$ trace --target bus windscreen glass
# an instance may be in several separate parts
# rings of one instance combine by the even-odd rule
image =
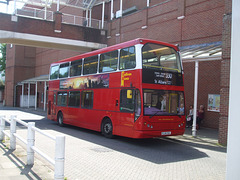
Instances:
[[[178,53],[173,49],[173,48],[157,44],[148,43],[143,46],[142,50],[143,68],[156,69],[162,69],[167,71],[180,72],[181,72],[181,67]]]
[[[162,116],[177,115],[184,115],[184,93],[180,91],[157,90],[146,89],[145,88],[143,92],[144,102],[144,115],[153,116],[159,116],[164,115]]]

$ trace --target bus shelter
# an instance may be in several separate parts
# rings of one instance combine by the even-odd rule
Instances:
[[[207,78],[211,78],[211,73],[215,73],[214,69],[213,72],[208,72],[208,69],[204,69],[205,72],[199,72],[199,67],[201,66],[201,62],[205,62],[205,64],[208,63],[209,65],[214,61],[219,61],[219,65],[222,59],[222,42],[220,41],[221,42],[216,42],[201,44],[186,46],[180,47],[181,56],[182,58],[183,66],[187,64],[188,63],[194,63],[194,69],[190,69],[184,68],[184,72],[186,73],[190,73],[191,76],[194,77],[194,86],[193,93],[194,97],[193,100],[193,104],[192,104],[194,108],[193,118],[192,135],[196,137],[197,127],[196,129],[197,115],[197,109],[198,99],[201,94],[200,94],[198,85],[199,83],[200,74],[207,74]],[[206,79],[204,86],[208,86],[209,81]],[[184,80],[187,80],[186,76]],[[213,68],[216,69],[216,67]],[[204,101],[207,102],[207,100]],[[220,111],[220,109],[217,110]],[[219,89],[220,91],[220,86]]]
[[[24,106],[28,108],[30,107],[30,101],[32,102],[33,100],[34,104],[35,110],[37,109],[37,98],[38,86],[38,82],[43,83],[44,83],[43,92],[43,107],[44,111],[46,111],[47,89],[47,83],[49,80],[49,75],[47,74],[48,75],[43,75],[36,77],[24,80],[16,84],[23,87],[22,88],[20,103],[20,107],[22,107]],[[33,99],[30,95],[31,93],[31,84],[34,84],[35,86],[35,94]],[[27,84],[28,86],[27,96],[24,95],[24,85]],[[15,103],[16,101],[16,92],[15,90]],[[25,105],[22,103],[26,102]]]

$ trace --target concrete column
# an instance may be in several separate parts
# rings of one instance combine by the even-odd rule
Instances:
[[[239,105],[240,99],[239,92],[240,86],[239,81],[240,77],[239,70],[240,63],[239,58],[239,47],[238,49],[240,38],[240,33],[239,35],[240,29],[240,11],[239,13],[240,5],[240,1],[238,0],[233,0],[232,3],[232,25],[231,48],[231,57],[230,76],[230,80],[229,103],[229,111],[228,128],[228,132],[227,155],[227,160],[226,179],[229,180],[238,180],[240,176],[239,166],[240,158],[240,152],[239,154],[240,144],[239,138],[240,136],[238,132],[239,132],[240,123],[239,118]]]

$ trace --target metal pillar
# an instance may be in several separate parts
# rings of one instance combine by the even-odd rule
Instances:
[[[24,84],[22,84],[22,99],[21,97],[22,101],[22,104],[20,106],[22,105],[23,108],[23,104],[24,96],[23,98],[24,94]]]
[[[46,85],[46,81],[44,81],[44,112],[46,109],[46,88],[47,90]]]
[[[101,26],[102,30],[104,27],[104,20],[105,6],[105,1],[103,1],[102,6],[102,28]]]
[[[120,0],[120,6],[121,18],[122,16],[122,0]]]
[[[16,0],[14,0],[14,14],[13,12],[14,16],[16,13],[16,9],[17,11],[16,6]]]
[[[86,27],[90,26],[89,25],[88,20],[88,9],[86,9],[86,22],[87,20]]]
[[[30,103],[30,83],[28,83],[28,108],[31,106],[29,105]]]
[[[93,26],[91,25],[92,19],[92,9],[90,9],[89,16],[89,27]]]
[[[113,8],[113,0],[111,0],[111,21],[114,17]]]
[[[233,0],[232,3],[232,16],[231,51],[231,55],[230,78],[229,101],[229,107],[228,130],[228,137],[227,152],[226,175],[226,180],[238,180],[240,176],[239,166],[240,158],[240,152],[239,154],[240,144],[239,138],[240,136],[238,132],[239,132],[240,123],[239,118],[239,105],[240,99],[239,92],[240,86],[239,81],[240,77],[239,70],[240,63],[239,58],[239,47],[238,49],[240,38],[240,23],[239,25],[240,19],[240,11],[239,13],[240,5],[240,1],[238,0]]]
[[[59,5],[60,7],[59,3],[60,5],[60,0],[58,0],[57,3],[57,12],[59,12]]]
[[[192,134],[195,138],[196,134],[196,130],[197,132],[196,128],[197,114],[197,107],[198,91],[198,72],[199,62],[197,61],[195,61],[195,77],[194,92],[194,106],[193,121],[192,130]]]
[[[37,81],[35,84],[35,110],[37,110]]]
[[[151,0],[147,0],[147,7],[149,7],[150,1]]]

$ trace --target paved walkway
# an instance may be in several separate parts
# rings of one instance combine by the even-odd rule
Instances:
[[[188,128],[183,136],[178,136],[148,140],[139,141],[120,137],[114,140],[110,140],[103,137],[98,133],[78,128],[71,127],[59,128],[55,122],[40,119],[47,114],[41,110],[14,108],[0,107],[0,116],[2,113],[10,115],[16,113],[20,116],[25,117],[27,122],[26,115],[33,114],[36,120],[36,126],[53,134],[61,132],[65,134],[67,139],[66,148],[65,174],[66,178],[75,180],[80,179],[162,179],[210,179],[225,179],[225,174],[226,148],[222,147],[218,145],[218,131],[216,130],[203,128],[197,131],[197,137],[193,138],[191,134],[191,129]],[[6,138],[5,142],[0,142],[0,180],[19,179],[54,179],[54,174],[53,167],[39,157],[35,158],[35,164],[32,166],[26,166],[26,150],[18,143],[16,151],[9,150],[9,140]],[[49,142],[40,142],[40,146],[48,150]]]

